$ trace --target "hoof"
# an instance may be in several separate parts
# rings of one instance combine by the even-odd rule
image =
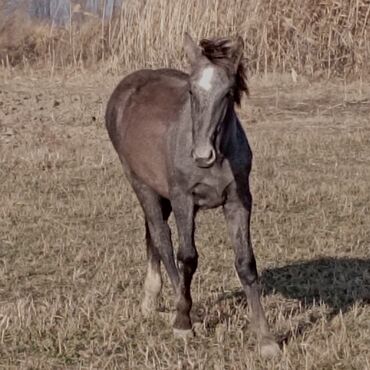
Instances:
[[[274,339],[270,338],[263,338],[261,341],[260,348],[260,352],[262,357],[265,358],[272,358],[280,354],[281,352],[280,348],[278,344]]]
[[[194,333],[192,329],[180,329],[174,328],[173,331],[175,337],[185,339],[189,339],[194,337]]]

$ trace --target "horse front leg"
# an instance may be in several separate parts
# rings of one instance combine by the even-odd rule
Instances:
[[[251,242],[250,229],[250,223],[252,203],[252,198],[249,190],[249,186],[243,186],[243,192],[237,192],[237,184],[231,184],[229,189],[226,203],[224,205],[224,212],[229,232],[235,253],[235,265],[237,273],[243,288],[246,294],[251,313],[251,318],[252,326],[260,341],[261,354],[266,357],[270,357],[280,352],[280,349],[270,332],[263,308],[260,299],[260,295],[256,262]]]
[[[195,210],[192,198],[180,193],[173,195],[172,202],[173,210],[178,231],[179,245],[177,256],[177,264],[179,275],[179,283],[176,294],[176,314],[173,326],[175,335],[182,337],[192,335],[192,325],[190,315],[192,305],[191,288],[192,279],[197,267],[198,260],[198,256],[194,241],[194,226]]]

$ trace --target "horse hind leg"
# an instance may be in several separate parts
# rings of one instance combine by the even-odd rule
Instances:
[[[144,296],[142,302],[141,309],[144,316],[146,317],[152,314],[156,310],[162,286],[161,261],[160,251],[153,240],[150,230],[147,216],[145,216],[145,235],[147,251],[147,271],[144,286]],[[166,223],[171,212],[171,206],[169,201],[165,199],[159,199],[163,221]]]
[[[142,313],[146,317],[156,310],[158,298],[160,294],[162,286],[162,280],[160,262],[160,256],[158,251],[152,242],[148,225],[147,221],[145,221],[145,235],[147,250],[147,271],[145,280],[144,285],[144,296],[141,307]]]

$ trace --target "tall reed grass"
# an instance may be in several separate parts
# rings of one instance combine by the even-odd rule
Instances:
[[[351,75],[368,74],[370,70],[368,61],[370,56],[370,2],[365,0],[178,0],[126,0],[119,11],[107,22],[82,11],[78,6],[72,9],[70,22],[65,28],[28,19],[21,9],[15,14],[0,19],[0,57],[3,65],[22,65],[47,66],[53,69],[66,67],[85,68],[96,66],[108,69],[131,70],[144,67],[177,66],[183,64],[182,44],[184,32],[188,31],[197,39],[210,36],[227,35],[241,35],[245,41],[250,71],[258,73],[294,71],[302,74]]]

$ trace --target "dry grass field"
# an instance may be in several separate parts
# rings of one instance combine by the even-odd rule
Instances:
[[[370,93],[369,74],[370,40],[369,36],[370,6],[368,0],[249,0],[178,0],[125,0],[121,9],[106,22],[81,10],[82,1],[72,1],[70,23],[64,26],[28,18],[22,5],[13,13],[4,12],[6,1],[0,0],[0,369],[249,369],[315,369],[370,370]],[[200,260],[192,285],[195,337],[187,342],[173,338],[170,318],[173,307],[173,296],[166,278],[160,312],[147,320],[141,316],[140,307],[146,265],[143,216],[137,201],[127,182],[105,130],[103,116],[108,97],[125,71],[146,67],[184,66],[183,35],[188,30],[197,39],[208,36],[240,34],[244,40],[249,69],[251,97],[239,109],[254,153],[254,165],[251,178],[254,201],[252,236],[260,274],[264,305],[272,328],[282,347],[281,357],[271,360],[260,359],[250,327],[247,305],[233,267],[234,257],[220,210],[203,212],[198,216],[196,238]]]
[[[263,301],[274,332],[283,345],[282,357],[269,361],[261,359],[255,349],[255,336],[249,331],[248,312],[233,267],[233,254],[220,211],[208,211],[198,216],[197,240],[200,262],[193,284],[194,315],[197,319],[195,338],[187,342],[173,338],[168,316],[160,314],[150,319],[143,319],[139,310],[146,264],[142,212],[127,183],[105,131],[103,117],[106,101],[120,76],[77,74],[49,78],[37,74],[2,70],[0,78],[0,367],[6,369],[66,368],[99,369],[321,369],[370,370],[370,85],[359,82],[347,84],[340,80],[309,83],[303,79],[294,84],[288,75],[270,76],[266,79],[252,78],[250,84],[252,97],[244,103],[240,112],[254,152],[254,167],[252,173],[252,191],[254,195],[253,240],[264,294]],[[164,311],[170,312],[173,306],[172,294],[167,279],[161,304]]]

